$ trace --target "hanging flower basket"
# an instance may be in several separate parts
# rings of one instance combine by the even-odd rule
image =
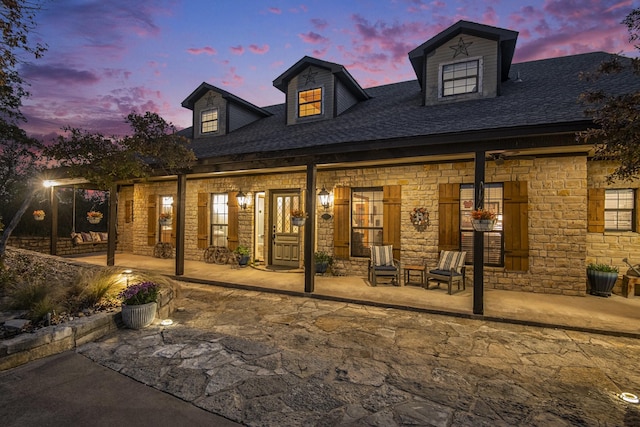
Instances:
[[[291,219],[292,224],[299,227],[304,225],[305,221],[305,218],[293,217]]]
[[[90,211],[88,212],[87,213],[87,221],[91,224],[98,224],[102,220],[103,216],[102,212],[96,211]]]
[[[475,231],[492,231],[495,225],[496,221],[496,219],[487,219],[489,220],[482,219],[478,219],[480,220],[473,219],[472,221],[472,225]]]
[[[494,212],[483,209],[476,209],[471,212],[472,220],[472,225],[475,231],[492,231],[494,227],[497,220],[496,215]]]
[[[33,212],[33,216],[36,221],[40,221],[44,220],[45,216],[45,212],[42,210],[36,210]]]
[[[172,222],[172,218],[170,214],[168,213],[161,213],[159,216],[159,222],[161,226],[170,226]]]
[[[304,225],[307,215],[304,211],[295,209],[291,211],[291,221],[294,226],[298,226],[299,227]]]

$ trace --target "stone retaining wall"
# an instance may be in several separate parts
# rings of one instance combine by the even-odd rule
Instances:
[[[73,255],[97,252],[103,252],[107,250],[107,244],[104,243],[73,245],[71,238],[58,238],[56,249],[59,256]],[[45,237],[29,236],[25,237],[17,236],[11,236],[8,241],[8,245],[17,248],[24,249],[45,254],[50,254],[50,237]]]
[[[97,339],[110,333],[123,326],[121,318],[121,312],[118,308],[117,311],[97,313],[90,316],[79,318],[57,325],[50,326],[39,329],[32,333],[24,333],[10,339],[0,340],[0,371],[12,368],[31,361],[72,349],[83,344]],[[7,250],[21,255],[38,257],[37,262],[45,264],[57,272],[64,272],[63,276],[71,276],[79,269],[99,270],[107,267],[98,266],[18,249],[10,248]],[[179,292],[179,285],[174,282],[172,287],[162,286],[158,298],[158,305],[156,319],[168,318],[175,310],[175,300]]]

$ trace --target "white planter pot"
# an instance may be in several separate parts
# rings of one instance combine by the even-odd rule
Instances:
[[[157,303],[155,302],[139,305],[122,305],[122,318],[125,325],[126,326],[131,329],[141,329],[151,324],[155,318],[157,307]]]
[[[96,224],[100,223],[101,219],[102,218],[92,217],[87,217],[88,222],[91,224]]]
[[[291,218],[291,221],[294,226],[303,226],[305,222],[305,218],[301,218],[293,217],[295,218]]]

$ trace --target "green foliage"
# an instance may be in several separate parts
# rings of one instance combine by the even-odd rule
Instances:
[[[99,133],[91,133],[75,128],[68,127],[64,128],[66,135],[59,136],[54,144],[44,149],[45,155],[58,163],[70,177],[82,177],[103,188],[109,188],[116,180],[148,177],[154,172],[167,173],[175,173],[189,168],[195,159],[195,155],[187,146],[189,141],[178,134],[176,128],[155,113],[147,112],[143,115],[132,113],[127,116],[126,121],[132,127],[133,135],[123,137],[106,137]]]
[[[112,268],[98,271],[90,270],[83,270],[79,272],[77,278],[70,287],[67,292],[64,303],[69,312],[80,311],[103,303],[108,306],[108,301],[114,301],[118,290],[122,283],[121,270]]]
[[[617,267],[601,263],[590,263],[587,267],[588,270],[591,270],[605,272],[613,272],[618,273],[618,270],[619,271]]]
[[[30,319],[35,322],[41,320],[43,316],[57,308],[60,298],[55,289],[45,282],[29,279],[17,282],[7,290],[8,302],[8,308],[15,310],[28,310]]]
[[[600,89],[592,89],[582,94],[580,100],[591,106],[585,110],[586,115],[591,117],[596,126],[577,134],[577,141],[584,143],[594,144],[595,150],[594,158],[601,160],[611,160],[617,162],[618,166],[607,178],[609,182],[620,180],[632,181],[640,177],[640,91],[618,94],[610,94]],[[593,82],[606,75],[626,73],[629,79],[640,77],[640,59],[636,58],[631,59],[612,56],[610,60],[606,61],[600,65],[595,73],[582,73],[581,79]],[[634,9],[623,22],[628,27],[630,34],[629,41],[638,40],[640,27],[640,9]],[[635,49],[639,49],[639,45],[635,45]]]
[[[250,254],[250,250],[247,246],[239,245],[233,252],[242,256],[249,256]]]
[[[314,253],[314,260],[316,264],[326,264],[330,266],[333,264],[333,257],[327,253],[323,251],[319,251]]]

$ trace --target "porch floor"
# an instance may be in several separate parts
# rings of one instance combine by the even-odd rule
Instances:
[[[595,296],[570,296],[486,289],[484,296],[484,316],[473,315],[473,289],[469,286],[463,291],[447,294],[446,285],[441,285],[439,290],[432,281],[430,290],[413,285],[399,287],[383,284],[372,288],[366,277],[317,275],[315,279],[315,290],[313,294],[304,294],[304,273],[300,270],[284,271],[272,271],[259,267],[233,268],[229,265],[219,265],[196,261],[185,260],[184,276],[175,277],[175,259],[163,259],[126,253],[115,253],[115,265],[119,267],[152,271],[186,282],[193,282],[261,291],[281,292],[305,296],[331,299],[450,315],[540,326],[640,337],[640,296],[628,299],[616,294],[606,298]],[[106,253],[71,256],[76,261],[99,265],[106,265]]]

